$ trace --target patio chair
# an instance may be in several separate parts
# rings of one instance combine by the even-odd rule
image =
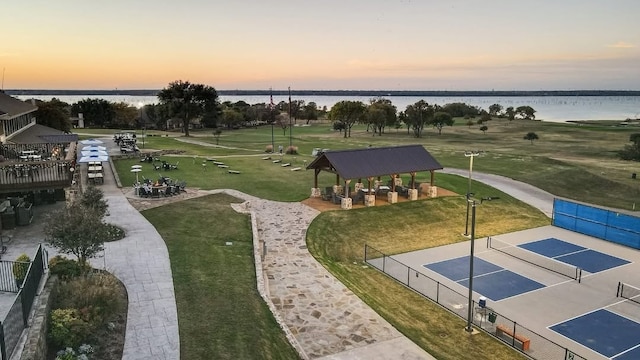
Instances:
[[[331,201],[333,196],[333,188],[331,187],[326,187],[321,193],[322,200],[327,201]]]
[[[364,205],[365,201],[364,193],[361,191],[359,191],[353,195],[352,198],[352,204],[360,204]]]
[[[151,193],[151,197],[154,198],[158,198],[160,197],[160,193],[159,188],[155,187],[153,187]]]

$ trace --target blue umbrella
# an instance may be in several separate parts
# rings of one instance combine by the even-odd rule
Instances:
[[[80,141],[81,144],[86,145],[97,145],[102,144],[104,143],[100,140],[94,139],[86,139],[88,140],[84,140]]]

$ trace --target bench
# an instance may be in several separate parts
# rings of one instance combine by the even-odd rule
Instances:
[[[522,335],[514,335],[512,329],[507,328],[504,324],[500,324],[496,326],[496,336],[500,339],[503,335],[507,335],[509,338],[514,339],[521,344],[520,348],[524,351],[529,350],[530,344],[530,339]]]
[[[271,161],[274,163],[279,163],[282,161],[280,159],[276,159],[276,160]]]
[[[261,158],[264,160],[269,160],[272,158],[270,156],[266,156],[266,157]]]
[[[217,165],[218,168],[229,168],[229,167],[228,165],[220,164],[222,165]]]
[[[280,165],[283,167],[287,167],[291,165],[290,163],[285,163]]]
[[[240,171],[234,170],[228,170],[228,173],[231,174],[240,174]]]
[[[302,169],[299,167],[295,167],[289,170],[294,171],[298,171]]]

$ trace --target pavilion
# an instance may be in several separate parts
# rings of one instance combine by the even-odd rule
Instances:
[[[375,205],[375,195],[380,188],[386,190],[389,202],[393,203],[397,202],[396,186],[401,186],[400,174],[409,174],[411,179],[408,191],[408,199],[415,200],[419,197],[415,179],[418,171],[430,171],[429,196],[436,196],[438,190],[434,185],[434,171],[443,168],[433,156],[421,145],[405,145],[399,146],[383,147],[329,151],[324,152],[308,165],[305,169],[314,169],[314,184],[311,197],[321,197],[321,191],[318,185],[318,176],[322,170],[336,175],[336,181],[333,187],[333,193],[341,195],[341,208],[350,209],[352,205],[352,199],[350,195],[350,183],[355,179],[354,193],[362,191],[366,194],[364,201],[367,206]],[[390,177],[389,186],[385,185],[381,179],[384,175]],[[367,187],[363,184],[362,179],[367,179]],[[343,185],[341,179],[345,180]]]

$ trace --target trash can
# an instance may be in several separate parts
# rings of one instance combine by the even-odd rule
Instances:
[[[488,321],[493,324],[496,322],[497,318],[497,314],[492,312],[488,314]]]
[[[13,208],[8,208],[8,209],[4,211],[1,215],[1,217],[3,228],[8,230],[13,229],[16,227],[16,217]]]
[[[479,300],[478,304],[480,308],[485,308],[486,306],[486,297],[482,296],[479,299]]]

